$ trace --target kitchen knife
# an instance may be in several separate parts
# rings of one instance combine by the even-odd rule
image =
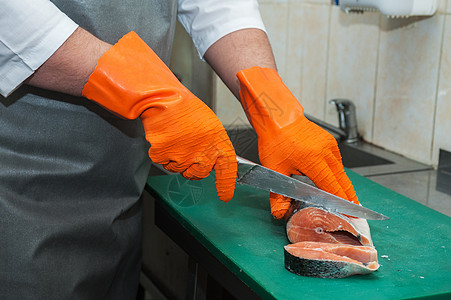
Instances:
[[[385,220],[390,219],[384,215],[371,210],[331,194],[291,177],[282,174],[245,159],[237,156],[238,166],[237,183],[248,185],[260,189],[272,192],[286,196],[296,200],[304,202],[314,206],[322,207],[330,211],[371,220]]]

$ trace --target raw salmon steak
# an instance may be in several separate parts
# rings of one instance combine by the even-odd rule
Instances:
[[[360,246],[341,244],[336,244],[316,242],[298,242],[300,243],[291,244],[284,246],[285,263],[285,267],[290,271],[296,274],[304,276],[327,278],[341,278],[359,274],[368,274],[378,269],[379,265],[377,261],[377,252],[375,248],[371,246]]]
[[[285,267],[290,271],[296,274],[313,277],[332,278],[342,278],[357,274],[367,274],[377,270],[379,266],[377,259],[377,252],[373,245],[368,224],[365,219],[350,217],[318,207],[306,206],[298,201],[293,201],[286,227],[287,237],[292,244],[285,246]]]
[[[321,208],[315,207],[305,207],[295,212],[289,219],[286,226],[287,234],[288,238],[291,243],[306,241],[312,241],[330,243],[336,243],[371,246],[372,242],[367,221],[364,219],[347,217],[338,213],[333,213]]]

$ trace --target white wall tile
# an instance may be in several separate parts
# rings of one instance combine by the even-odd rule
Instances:
[[[362,14],[346,14],[337,7],[333,7],[331,11],[331,24],[329,46],[327,89],[327,99],[340,98],[345,98],[353,101],[356,106],[358,127],[365,140],[372,141],[372,130],[374,94],[376,77],[377,54],[378,48],[380,13],[370,12]],[[333,124],[338,125],[338,119],[335,107],[331,104],[326,104],[326,122]]]
[[[290,0],[258,0],[259,4],[268,3],[273,3],[271,4],[278,3],[286,3]]]
[[[451,151],[451,15],[446,15],[445,28],[441,60],[440,63],[440,72],[436,114],[435,123],[432,159],[434,164],[438,163],[439,148],[449,151]]]
[[[288,2],[294,4],[310,3],[311,4],[326,5],[324,4],[331,5],[331,0],[258,0],[259,3],[275,3]]]
[[[214,109],[216,114],[224,126],[240,126],[245,125],[250,126],[250,125],[240,103],[229,90],[219,77],[215,75],[214,77],[213,84],[214,87],[213,92],[215,102]]]
[[[292,3],[298,3],[296,4],[303,3],[307,3],[317,5],[323,5],[328,4],[326,5],[331,5],[331,0],[288,0]]]
[[[438,0],[438,2],[437,13],[442,14],[448,13],[447,12],[447,8],[449,0]]]
[[[286,84],[304,107],[305,112],[320,119],[324,119],[325,88],[326,84],[327,54],[330,6],[325,6],[306,4],[293,4],[290,5],[289,13],[288,40],[287,54]]]
[[[300,100],[302,94],[301,93],[302,81],[301,81],[303,65],[303,58],[305,57],[304,48],[305,43],[304,40],[305,33],[304,6],[302,3],[291,3],[288,11],[287,42],[287,50],[286,61],[287,67],[284,76],[284,82],[298,100]]]
[[[382,19],[378,70],[374,135],[374,142],[378,145],[411,158],[427,163],[431,163],[431,156],[432,136],[434,120],[434,109],[437,85],[440,48],[444,16],[439,14],[433,17],[427,18],[392,19]]]
[[[445,8],[447,13],[450,14],[451,12],[451,0],[440,0],[445,3]]]
[[[331,98],[347,98],[356,102],[359,130],[366,140],[411,158],[427,163],[437,163],[439,148],[451,151],[451,138],[448,132],[451,127],[451,26],[451,21],[447,19],[443,53],[440,61],[440,52],[444,12],[451,13],[450,0],[440,0],[440,11],[432,18],[387,19],[378,13],[352,14],[346,15],[337,6],[331,6],[329,1],[297,0],[260,0],[260,8],[277,61],[279,72],[287,85],[309,114],[337,125],[337,114],[333,105],[325,103]],[[225,125],[249,124],[239,103],[220,80],[216,77],[215,90],[217,114]],[[436,81],[440,69],[440,83]]]
[[[260,10],[263,22],[264,22],[267,32],[274,54],[279,72],[284,79],[286,62],[287,46],[286,48],[287,42],[288,14],[288,3],[278,3],[274,4],[268,3],[261,3],[260,6]]]
[[[268,3],[264,2],[260,4],[260,10],[275,57],[279,72],[282,78],[286,78],[286,61],[288,14],[288,5],[287,1],[276,1],[279,3]],[[220,79],[215,76],[213,93],[215,105],[214,105],[216,114],[225,126],[232,125],[249,124],[240,104]]]
[[[303,103],[306,113],[310,114],[320,119],[324,119],[324,104],[326,100],[326,88],[328,49],[329,28],[331,6],[305,5],[303,10],[304,28],[305,33],[303,46],[304,52],[303,61],[301,95],[300,101]]]

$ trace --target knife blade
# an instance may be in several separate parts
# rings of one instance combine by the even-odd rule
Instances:
[[[289,197],[297,201],[301,201],[315,206],[319,206],[331,211],[340,213],[356,217],[373,220],[385,220],[390,219],[384,215],[331,194],[294,178],[282,174],[245,159],[237,156],[238,166],[238,170],[237,183],[243,184]]]

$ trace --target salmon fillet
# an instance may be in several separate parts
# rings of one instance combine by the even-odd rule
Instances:
[[[310,241],[332,243],[337,243],[368,246],[372,244],[368,226],[365,220],[357,218],[350,218],[337,213],[333,213],[317,207],[306,207],[294,213],[287,223],[286,228],[287,234],[289,241],[293,243],[305,241]]]

